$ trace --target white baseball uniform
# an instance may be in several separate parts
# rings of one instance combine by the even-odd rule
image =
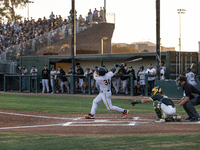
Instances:
[[[116,106],[112,106],[111,97],[111,79],[114,74],[112,73],[114,72],[109,72],[107,73],[103,76],[98,76],[94,75],[94,78],[100,87],[100,92],[99,94],[93,101],[91,112],[92,115],[95,115],[96,110],[99,103],[103,101],[108,110],[111,110],[119,112],[124,112],[124,109],[120,108]]]
[[[145,85],[145,77],[146,71],[145,70],[141,71],[141,69],[138,74],[138,75],[140,78],[139,77],[140,81],[139,80],[140,84],[141,85]]]
[[[160,80],[165,80],[165,72],[164,68],[161,68],[160,74],[163,74],[160,76]]]
[[[195,82],[195,74],[194,73],[190,71],[189,73],[186,73],[187,81],[191,84],[195,86],[198,84]]]
[[[51,78],[51,82],[52,92],[53,90],[53,76],[55,73],[54,80],[56,80],[57,75],[56,77],[57,71],[55,70],[50,72]]]

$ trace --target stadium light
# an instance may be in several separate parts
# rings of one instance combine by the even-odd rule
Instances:
[[[101,40],[101,54],[103,54],[103,40],[107,40],[109,38],[107,37],[102,37]]]
[[[27,9],[27,16],[29,20],[29,3],[34,3],[34,0],[32,1],[28,1],[28,2],[27,6],[28,4]]]
[[[181,69],[180,65],[181,67],[181,61],[180,63],[181,60],[181,56],[180,58],[181,52],[181,14],[185,14],[186,9],[177,9],[179,16],[179,74],[181,73]]]

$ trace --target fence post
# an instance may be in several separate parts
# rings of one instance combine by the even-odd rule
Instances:
[[[70,94],[74,94],[75,90],[74,92],[74,85],[75,87],[74,82],[74,75],[71,75],[70,78]]]
[[[91,95],[91,75],[88,75],[88,94]]]
[[[6,92],[6,75],[4,73],[4,92]]]
[[[36,76],[36,93],[38,93],[38,76]]]
[[[19,79],[19,92],[22,92],[22,76],[20,74]]]
[[[133,83],[133,74],[129,77],[131,77],[131,86],[130,84],[131,88],[131,92],[130,95],[133,96],[134,96]]]
[[[31,76],[28,76],[29,82],[29,93],[31,93]]]

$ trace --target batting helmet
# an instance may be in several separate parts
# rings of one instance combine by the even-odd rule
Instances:
[[[190,72],[191,70],[191,68],[189,67],[185,70]]]
[[[100,67],[96,70],[99,75],[99,76],[103,76],[108,72],[106,68],[102,67]]]
[[[162,88],[161,90],[160,86],[156,86],[158,87],[154,87],[152,90],[153,95],[158,95],[159,93],[162,94]]]

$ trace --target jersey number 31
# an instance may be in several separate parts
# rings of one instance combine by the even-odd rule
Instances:
[[[109,79],[107,80],[103,80],[105,85],[106,85],[110,84],[110,80]]]

